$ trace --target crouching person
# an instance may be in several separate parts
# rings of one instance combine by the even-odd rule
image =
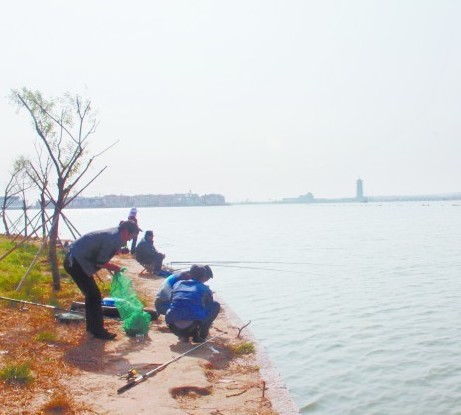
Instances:
[[[203,267],[197,267],[202,271],[191,273],[191,279],[178,281],[173,287],[170,308],[167,310],[165,319],[171,331],[183,341],[188,341],[191,336],[193,342],[202,342],[206,340],[211,326],[218,314],[220,309],[220,304],[213,300],[213,296],[209,287],[204,283],[214,276],[211,269],[208,265]]]
[[[178,281],[191,279],[193,277],[197,278],[203,276],[205,272],[205,267],[196,265],[193,265],[188,271],[178,272],[171,275],[164,280],[159,289],[156,295],[154,306],[158,314],[165,315],[170,306],[171,302],[171,298],[173,287]]]

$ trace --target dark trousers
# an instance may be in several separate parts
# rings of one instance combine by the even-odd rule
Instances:
[[[209,334],[209,330],[213,322],[216,318],[220,310],[220,305],[218,302],[214,301],[208,306],[209,313],[208,317],[200,322],[198,336],[205,339],[208,335]]]
[[[154,255],[154,271],[158,272],[159,271],[162,269],[162,262],[163,264],[164,255],[159,253],[158,253]]]
[[[149,261],[139,261],[137,258],[137,261],[149,271],[152,272],[158,272],[162,269],[163,259],[164,259],[164,255],[159,253],[155,253],[150,259],[149,257]]]
[[[76,260],[67,254],[64,261],[64,268],[70,275],[78,287],[85,297],[86,329],[89,332],[95,334],[100,333],[104,330],[103,323],[102,298],[101,293],[93,277],[86,274]]]
[[[137,235],[135,235],[132,240],[130,252],[133,256],[134,255],[136,250],[137,240]]]
[[[200,321],[193,321],[189,327],[181,329],[177,327],[174,323],[169,324],[168,326],[172,333],[179,337],[196,337],[198,336]]]
[[[220,310],[220,304],[214,301],[208,306],[209,314],[207,318],[203,320],[195,320],[191,326],[184,329],[180,329],[173,323],[169,324],[169,327],[172,332],[179,337],[191,337],[189,336],[198,337],[204,339],[208,338],[209,330],[213,322],[216,318]]]
[[[166,313],[166,312],[170,306],[170,302],[168,301],[156,299],[154,304],[157,312],[158,314],[165,315]]]

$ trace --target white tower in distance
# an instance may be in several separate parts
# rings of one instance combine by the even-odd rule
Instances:
[[[360,202],[362,202],[365,200],[364,196],[363,187],[363,183],[362,179],[359,178],[356,183],[356,200]]]

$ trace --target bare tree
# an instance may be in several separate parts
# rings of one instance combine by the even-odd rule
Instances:
[[[51,267],[53,282],[53,289],[56,291],[60,289],[60,279],[57,254],[57,248],[59,221],[62,211],[71,200],[91,183],[104,171],[105,167],[92,177],[86,184],[82,184],[84,176],[88,173],[96,157],[108,150],[108,148],[97,154],[88,156],[89,137],[96,132],[97,123],[90,101],[79,96],[66,93],[62,97],[46,99],[40,91],[34,91],[24,88],[20,90],[13,90],[11,97],[13,102],[21,109],[25,109],[31,117],[33,126],[51,161],[53,175],[56,180],[56,187],[52,188],[48,186],[48,179],[42,178],[44,192],[48,197],[54,209],[49,234],[49,242],[48,257]],[[42,174],[38,168],[34,173]],[[76,186],[80,186],[79,191]]]
[[[39,145],[35,145],[35,158],[28,159],[26,163],[27,166],[26,171],[31,181],[35,184],[39,191],[39,200],[42,235],[42,239],[46,241],[47,229],[46,225],[47,221],[46,214],[46,208],[48,204],[49,197],[47,195],[52,166],[51,158],[48,153],[44,151],[44,147]]]
[[[13,167],[10,173],[10,177],[8,182],[4,190],[3,200],[1,206],[2,219],[6,235],[10,236],[10,224],[8,223],[6,210],[13,204],[13,202],[19,199],[19,196],[24,190],[23,186],[21,186],[21,179],[23,178],[23,174],[25,170],[25,162],[23,158],[19,158],[13,161]]]

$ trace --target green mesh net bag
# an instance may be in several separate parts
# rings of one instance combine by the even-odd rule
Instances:
[[[112,280],[111,289],[111,297],[114,299],[115,305],[123,321],[123,328],[126,334],[130,336],[134,336],[137,334],[147,335],[151,318],[150,314],[143,311],[143,305],[137,296],[136,292],[132,286],[132,280],[124,274],[125,269],[122,268],[120,272],[116,272]]]

